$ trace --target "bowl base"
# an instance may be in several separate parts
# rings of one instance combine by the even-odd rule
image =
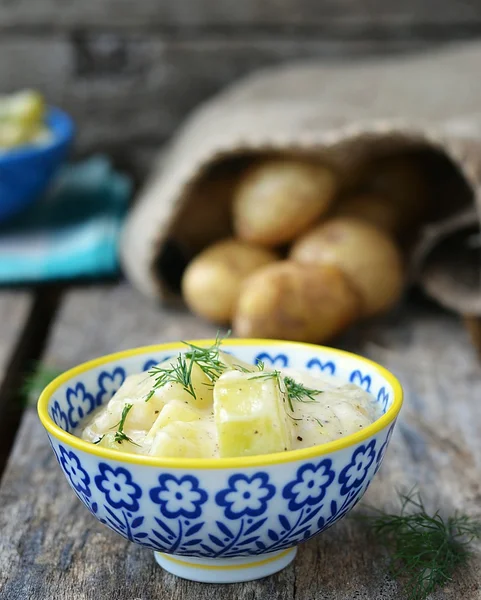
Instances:
[[[206,583],[233,583],[249,581],[262,578],[280,571],[293,561],[298,549],[294,547],[280,551],[257,556],[221,559],[198,558],[172,555],[154,551],[155,559],[160,566],[170,573],[187,580]]]

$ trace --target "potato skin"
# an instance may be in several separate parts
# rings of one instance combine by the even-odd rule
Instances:
[[[323,214],[327,211],[333,200],[336,189],[336,180],[333,172],[323,165],[299,160],[278,159],[263,162],[251,168],[244,176],[235,190],[233,205],[234,230],[239,238],[269,247],[273,247],[291,241],[308,228]]]
[[[309,342],[323,342],[342,331],[359,316],[360,298],[340,269],[332,266],[303,265],[290,261],[281,261],[261,269],[249,277],[243,284],[234,317],[233,326],[236,335],[240,337],[256,337],[293,340]]]
[[[375,227],[359,219],[344,217],[338,217],[319,225],[297,241],[291,248],[290,258],[300,263],[338,266],[361,295],[363,307],[363,316],[372,316],[383,312],[393,306],[400,297],[404,281],[402,256],[394,241],[387,235]]]
[[[242,281],[256,270],[278,259],[274,252],[245,242],[233,239],[226,239],[210,246],[193,259],[184,272],[182,283],[182,291],[185,302],[193,312],[209,320],[222,324],[227,323],[231,321]]]

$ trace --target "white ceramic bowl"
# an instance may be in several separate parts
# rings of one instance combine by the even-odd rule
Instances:
[[[186,348],[181,342],[140,348],[102,357],[79,366],[61,375],[46,388],[39,399],[38,411],[59,464],[74,492],[96,518],[125,538],[154,550],[157,562],[168,571],[184,578],[205,582],[232,582],[256,579],[280,570],[293,560],[298,544],[316,535],[344,516],[361,498],[381,464],[402,404],[402,389],[396,378],[384,368],[369,360],[346,352],[309,344],[264,340],[234,340],[223,343],[222,348],[251,363],[261,360],[278,368],[288,367],[332,374],[346,381],[355,383],[373,394],[381,406],[383,414],[376,422],[356,433],[326,444],[305,449],[245,458],[201,459],[160,458],[126,454],[96,446],[80,439],[71,433],[88,414],[109,400],[128,375],[140,372]],[[210,345],[212,340],[193,342]]]

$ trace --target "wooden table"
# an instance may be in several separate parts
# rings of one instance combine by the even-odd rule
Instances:
[[[42,290],[34,297],[28,292],[0,292],[0,443],[5,456],[16,422],[21,418],[0,486],[0,599],[5,600],[88,600],[232,599],[367,600],[404,598],[402,588],[387,576],[382,550],[359,522],[346,518],[320,536],[301,546],[296,561],[279,574],[256,582],[235,585],[215,586],[182,581],[162,571],[156,564],[150,551],[127,542],[97,522],[73,495],[54,458],[33,406],[25,407],[21,416],[18,407],[18,388],[30,361],[36,358],[61,369],[105,353],[139,345],[191,337],[213,336],[215,329],[181,310],[160,309],[148,303],[126,284],[80,288],[61,293],[55,290]],[[355,328],[337,342],[340,346],[368,356],[384,364],[400,378],[406,390],[406,402],[385,462],[365,500],[376,507],[395,507],[396,487],[406,490],[417,484],[429,507],[481,516],[481,369],[460,320],[426,303],[412,300],[386,318]],[[481,555],[477,555],[456,580],[432,598],[440,599],[473,600],[481,598]]]

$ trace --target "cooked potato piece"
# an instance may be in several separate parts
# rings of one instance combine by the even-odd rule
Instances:
[[[267,372],[243,373],[236,371],[227,371],[217,381],[214,388],[214,412],[220,457],[249,456],[284,451],[290,449],[290,435],[287,424],[287,415],[283,405],[286,400],[285,391],[280,377],[270,377]]]
[[[161,411],[145,438],[146,442],[153,439],[160,429],[173,422],[191,422],[200,420],[206,415],[201,412],[194,409],[183,401],[175,400],[171,400]]]
[[[215,430],[212,423],[201,422],[197,423],[178,421],[180,422],[173,422],[160,429],[155,437],[150,450],[150,455],[166,457],[191,458],[209,458],[215,455]]]
[[[115,441],[116,432],[109,432],[108,434],[102,435],[97,438],[98,440],[97,445],[105,448],[122,452],[129,453],[140,453],[139,451],[140,447],[134,443],[128,440]]]
[[[311,226],[330,206],[336,190],[335,176],[329,168],[313,163],[287,159],[266,161],[252,168],[243,178],[235,191],[233,208],[235,233],[242,239],[267,246],[276,246],[290,241]]]
[[[248,276],[256,270],[276,260],[277,255],[266,249],[257,247],[242,241],[231,239],[227,239],[208,248],[197,256],[189,265],[184,274],[182,282],[182,290],[185,301],[192,311],[207,319],[221,324],[229,322],[232,318],[241,283]]]
[[[226,365],[226,370],[236,369],[243,372],[248,371],[257,371],[257,367],[238,358],[232,354],[221,351],[219,353],[219,360]]]
[[[169,359],[160,363],[159,367],[176,369],[180,374],[190,371],[191,392],[193,390],[194,395],[186,389],[183,384],[177,381],[167,383],[156,390],[155,396],[165,404],[175,401],[179,401],[197,410],[209,410],[212,408],[213,396],[211,381],[195,361],[191,368],[190,359],[184,359],[181,355]],[[156,381],[155,367],[150,372],[152,375],[152,387]]]
[[[401,253],[392,239],[375,227],[358,219],[338,217],[319,225],[297,241],[291,249],[290,257],[299,263],[336,266],[342,270],[361,295],[363,316],[375,315],[388,309],[399,299],[403,285],[403,270]]]
[[[284,339],[312,342],[323,342],[346,328],[359,315],[360,303],[359,296],[339,267],[331,266],[304,265],[291,261],[283,261],[263,268],[246,280],[241,291],[234,319],[234,330],[239,337],[258,337]]]
[[[358,218],[371,224],[381,230],[393,235],[398,235],[402,229],[404,224],[405,218],[402,214],[402,208],[391,202],[386,198],[370,193],[362,193],[343,198],[336,207],[333,214],[337,216]]]

